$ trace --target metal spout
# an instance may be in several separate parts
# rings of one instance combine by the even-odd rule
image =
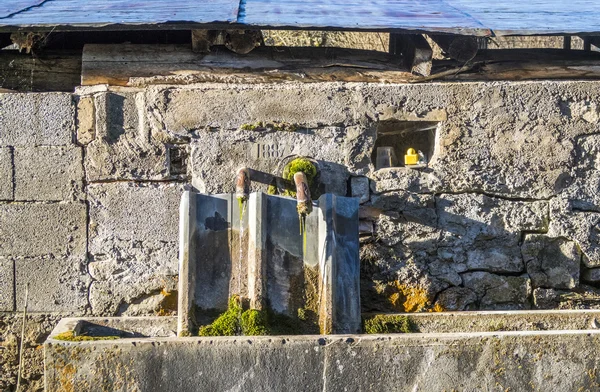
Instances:
[[[311,213],[312,209],[312,201],[309,187],[306,175],[302,172],[298,172],[294,174],[294,182],[296,187],[297,209],[300,216],[305,216]]]
[[[249,170],[245,167],[238,170],[235,181],[235,191],[237,199],[243,201],[247,201],[249,197],[251,180],[250,179]]]

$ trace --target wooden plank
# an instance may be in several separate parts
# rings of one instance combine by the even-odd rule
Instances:
[[[15,51],[0,51],[0,88],[21,91],[57,91],[72,92],[75,87],[79,85],[80,81],[81,67],[81,57],[79,53],[45,53],[37,58],[30,55],[16,53]]]
[[[429,35],[432,40],[441,47],[443,51],[447,53],[451,58],[460,62],[465,63],[473,59],[476,55],[478,51],[479,45],[477,38],[469,36],[445,35]]]

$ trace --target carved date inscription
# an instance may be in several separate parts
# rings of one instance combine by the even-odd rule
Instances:
[[[252,158],[257,159],[278,159],[283,158],[291,153],[292,148],[288,144],[270,143],[255,143],[252,145],[251,152]]]

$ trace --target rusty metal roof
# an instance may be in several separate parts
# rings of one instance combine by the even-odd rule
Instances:
[[[0,0],[0,30],[35,29],[45,30],[110,29],[196,28],[204,27],[217,28],[265,28],[338,29],[349,30],[441,32],[484,36],[491,35],[588,34],[600,34],[600,0],[497,0],[493,1],[471,0]]]

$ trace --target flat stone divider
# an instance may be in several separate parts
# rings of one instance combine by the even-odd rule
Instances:
[[[249,299],[251,308],[261,309],[268,305],[272,310],[296,318],[299,309],[316,313],[321,333],[357,333],[361,330],[359,271],[358,211],[359,199],[325,194],[319,198],[313,212],[306,217],[304,234],[301,230],[295,199],[253,192],[241,212],[239,203],[232,194],[205,195],[185,190],[180,205],[179,336],[187,336],[194,331],[194,310],[225,309],[229,297],[235,293]],[[306,270],[317,271],[316,281],[309,281],[310,272]],[[306,301],[309,296],[313,302]]]
[[[47,392],[68,390],[85,391],[109,390],[146,391],[176,390],[180,392],[195,391],[364,391],[373,390],[414,391],[547,390],[565,391],[598,390],[600,375],[597,370],[600,366],[600,330],[566,330],[375,335],[291,336],[192,338],[159,337],[73,342],[55,340],[56,334],[75,329],[78,322],[94,323],[94,319],[63,319],[45,343],[45,386]],[[169,317],[148,319],[148,324],[154,323],[159,331],[161,323],[174,326]],[[571,313],[572,318],[589,317],[590,313]],[[98,319],[101,324],[112,325],[109,319]],[[134,328],[144,328],[137,317]],[[530,312],[521,312],[524,319],[530,318]],[[127,321],[121,320],[120,327],[127,329]]]

